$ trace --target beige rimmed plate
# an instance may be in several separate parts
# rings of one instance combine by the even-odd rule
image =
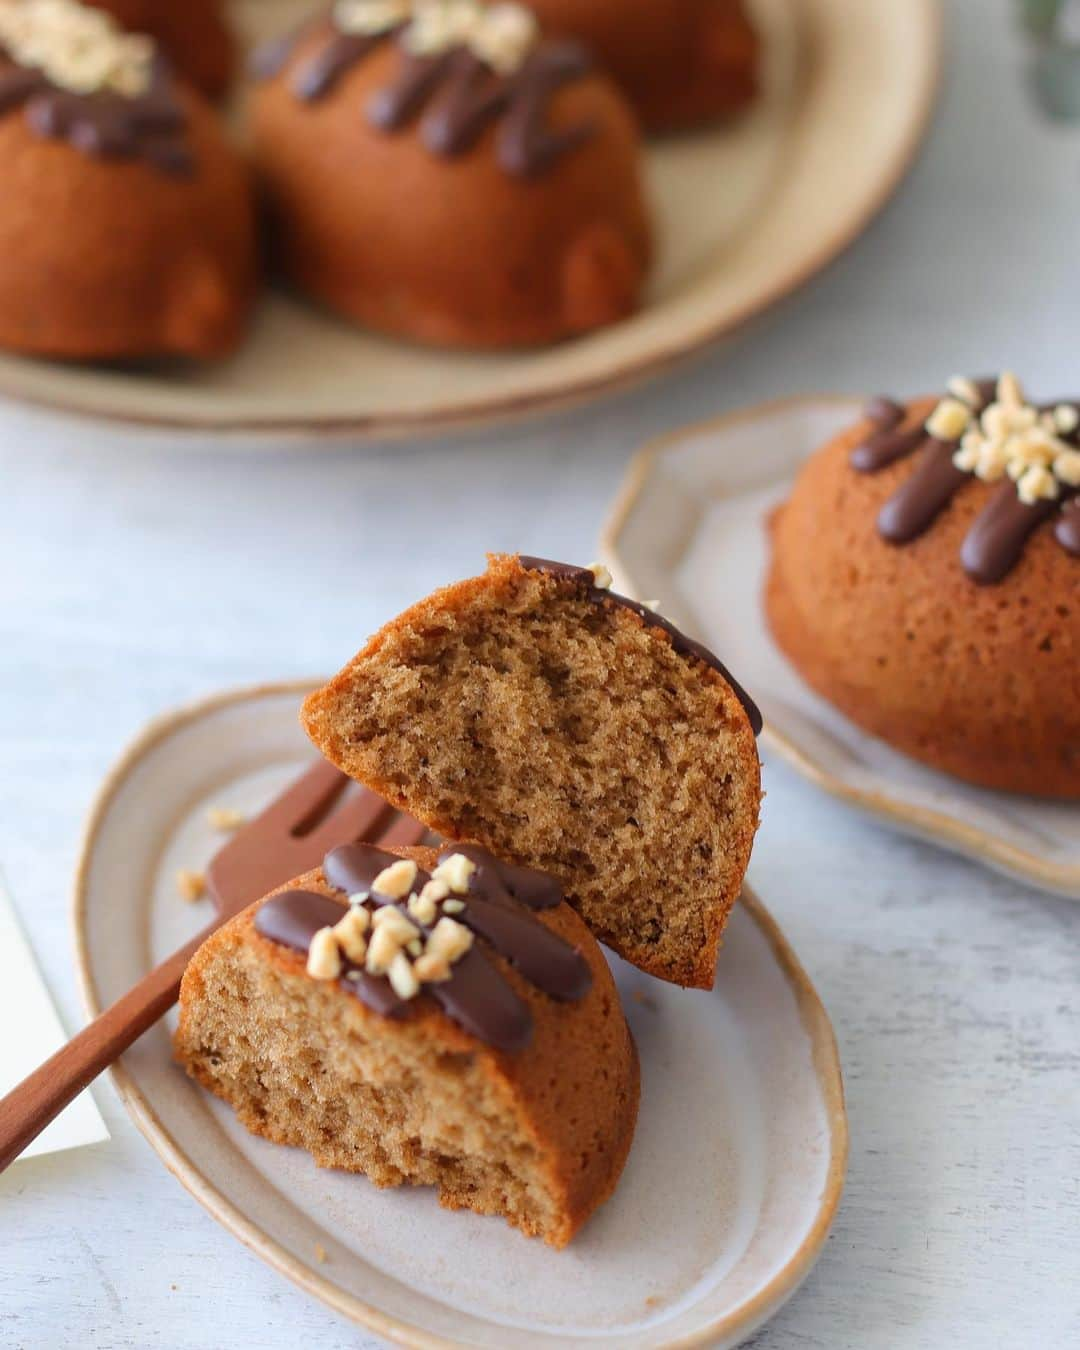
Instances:
[[[578,341],[538,352],[481,355],[441,352],[364,333],[277,292],[267,292],[248,343],[230,362],[203,370],[174,367],[140,371],[85,368],[0,355],[0,394],[60,411],[136,425],[216,433],[246,445],[422,433],[538,412],[626,386],[729,333],[809,279],[855,239],[900,181],[927,126],[937,80],[939,37],[938,0],[752,0],[766,40],[765,93],[753,111],[731,128],[656,143],[647,150],[648,187],[657,220],[658,260],[643,310],[631,320]],[[233,0],[231,11],[246,35],[280,32],[311,6],[310,0]]]
[[[839,1200],[846,1160],[847,1129],[836,1044],[826,1013],[799,962],[761,903],[749,891],[732,916],[713,994],[678,991],[613,962],[642,1060],[642,1105],[634,1147],[618,1190],[564,1253],[523,1238],[500,1221],[441,1211],[429,1190],[378,1191],[361,1177],[317,1170],[307,1155],[253,1138],[171,1062],[168,1028],[157,1026],[113,1069],[114,1083],[136,1123],[173,1173],[226,1228],[303,1289],[379,1334],[415,1346],[551,1347],[736,1345],[794,1293],[821,1249]],[[90,1013],[112,1000],[206,919],[201,905],[186,904],[175,894],[176,869],[202,865],[220,843],[205,821],[210,803],[251,812],[280,789],[312,754],[296,720],[302,686],[293,684],[226,694],[168,716],[149,727],[109,776],[92,814],[76,881],[75,918],[80,968]]]
[[[1080,810],[1077,806],[974,788],[916,763],[855,727],[804,684],[770,638],[761,608],[767,553],[765,515],[786,496],[800,462],[859,414],[860,400],[811,396],[770,404],[678,431],[642,451],[634,461],[602,536],[602,551],[619,584],[632,595],[660,598],[665,612],[716,648],[760,704],[765,718],[764,743],[820,787],[904,831],[943,846],[1047,891],[1080,899]]]

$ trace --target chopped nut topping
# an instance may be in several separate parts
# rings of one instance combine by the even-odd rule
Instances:
[[[452,973],[449,962],[444,958],[435,954],[424,954],[417,958],[413,965],[413,972],[422,983],[442,982],[449,979]]]
[[[357,965],[364,963],[367,950],[366,934],[369,926],[369,915],[364,908],[350,908],[334,926],[332,931],[347,959]]]
[[[1004,373],[998,383],[996,399],[978,415],[955,399],[946,399],[939,403],[926,423],[927,431],[946,440],[959,439],[959,446],[952,459],[956,467],[991,483],[1007,476],[1016,482],[1018,495],[1025,504],[1032,505],[1041,500],[1056,500],[1061,494],[1061,484],[1080,487],[1080,451],[1061,438],[1080,427],[1080,411],[1064,404],[1044,413],[1025,401],[1022,387],[1014,375]],[[957,433],[962,411],[965,423]]]
[[[202,898],[206,891],[206,879],[203,873],[181,868],[176,875],[177,890],[183,899],[189,902],[194,902]]]
[[[408,942],[406,949],[409,954],[414,957],[419,957],[423,951],[423,941],[418,937]]]
[[[464,47],[498,74],[507,75],[519,69],[539,38],[539,26],[531,11],[516,3],[483,4],[476,0],[427,0],[414,5],[412,21],[404,31],[404,43],[409,51],[422,56],[435,56],[456,47]]]
[[[409,20],[413,9],[413,0],[338,0],[333,9],[333,23],[340,32],[360,36],[374,36],[388,32]]]
[[[428,939],[425,948],[425,954],[439,956],[452,964],[467,952],[473,944],[473,935],[470,929],[453,919],[444,917],[438,922]]]
[[[372,917],[372,924],[377,932],[389,933],[399,945],[404,945],[420,935],[420,930],[406,916],[392,906],[385,906],[375,911]]]
[[[146,92],[152,81],[155,45],[147,36],[125,33],[110,15],[69,0],[22,0],[22,4],[0,3],[0,45],[13,62],[25,68],[40,70],[52,85],[81,96],[103,91],[134,98]]]
[[[412,964],[404,953],[399,951],[390,962],[387,973],[391,986],[400,998],[408,1000],[416,996],[420,987],[419,981],[413,970]]]
[[[442,905],[443,913],[451,915],[458,914],[464,911],[466,907],[466,903],[462,900],[458,899],[448,899]]]
[[[593,574],[595,586],[600,589],[609,589],[613,583],[612,575],[607,567],[602,562],[596,561],[589,564],[587,570]]]
[[[335,980],[341,975],[341,960],[339,948],[333,931],[329,926],[316,931],[310,942],[307,964],[307,973],[318,980]]]
[[[1032,505],[1040,499],[1056,499],[1061,491],[1055,476],[1046,468],[1040,465],[1033,465],[1025,470],[1017,481],[1017,491],[1024,504]]]
[[[415,894],[409,897],[408,904],[409,915],[422,925],[430,926],[435,922],[437,915],[437,906],[435,901],[429,897],[425,897],[423,890],[419,895]]]
[[[348,901],[351,906],[363,906],[370,898],[370,891],[361,891],[348,895]]]
[[[925,428],[932,436],[945,441],[958,440],[964,433],[968,426],[971,416],[971,409],[965,404],[956,399],[946,398],[939,403],[925,423]]]
[[[246,818],[241,812],[230,808],[213,807],[208,810],[207,815],[208,822],[212,828],[221,832],[234,832],[244,825]]]
[[[947,383],[948,392],[958,399],[972,407],[978,406],[979,401],[979,392],[977,386],[968,376],[952,376]]]
[[[381,871],[375,878],[371,885],[371,889],[374,893],[394,899],[402,899],[410,893],[417,875],[417,865],[413,860],[402,859]]]
[[[429,899],[434,903],[444,900],[450,893],[450,889],[446,881],[440,878],[434,878],[426,883],[420,893],[420,900]]]
[[[459,853],[454,853],[443,859],[433,871],[432,877],[445,883],[451,892],[463,895],[468,893],[469,879],[476,870],[476,864],[464,855]]]
[[[371,974],[385,974],[395,956],[400,953],[403,944],[390,930],[383,928],[376,928],[372,934],[368,944],[364,968]]]

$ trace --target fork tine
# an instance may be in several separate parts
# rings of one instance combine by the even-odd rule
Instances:
[[[387,802],[368,788],[362,788],[351,794],[318,825],[316,829],[306,836],[306,843],[313,848],[328,850],[338,844],[363,838],[370,840],[379,836],[381,826],[393,809]]]
[[[400,812],[396,812],[387,829],[379,835],[376,842],[384,846],[411,846],[421,843],[428,832],[427,827],[412,817]]]
[[[252,823],[276,827],[285,832],[291,832],[296,825],[313,814],[337,793],[342,791],[349,781],[347,776],[326,760],[320,758],[313,763],[292,786],[270,804]]]

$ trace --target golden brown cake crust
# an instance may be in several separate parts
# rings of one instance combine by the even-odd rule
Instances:
[[[474,839],[498,855],[554,874],[597,938],[649,974],[689,987],[712,988],[722,930],[741,887],[757,827],[761,799],[759,758],[747,714],[729,685],[716,671],[675,651],[669,636],[610,599],[597,604],[551,576],[523,567],[517,556],[491,555],[486,574],[439,590],[385,626],[327,686],[308,697],[301,716],[308,734],[330,761],[450,839]]]
[[[532,178],[522,179],[501,168],[494,149],[498,128],[490,126],[472,150],[450,157],[433,153],[421,140],[418,119],[394,133],[377,129],[364,116],[371,97],[397,79],[402,58],[395,42],[387,42],[348,70],[325,96],[305,103],[291,91],[288,76],[326,40],[325,28],[300,41],[283,72],[258,84],[252,100],[256,163],[277,223],[277,257],[295,286],[335,311],[373,328],[439,345],[497,347],[548,343],[616,321],[635,310],[652,247],[640,181],[638,136],[631,113],[610,81],[596,74],[572,81],[553,95],[549,120],[556,129],[590,125],[594,134]]]
[[[0,115],[0,161],[4,166],[5,190],[0,198],[0,346],[26,354],[79,359],[135,358],[170,355],[209,359],[230,353],[243,337],[257,285],[257,243],[252,185],[243,159],[228,145],[214,112],[196,92],[176,87],[187,119],[186,139],[197,164],[192,175],[171,174],[143,161],[101,158],[32,131],[20,107]]]
[[[907,459],[872,474],[855,473],[847,460],[872,429],[865,420],[840,434],[804,464],[789,499],[772,520],[772,561],[765,594],[766,614],[775,640],[809,684],[859,726],[927,765],[981,786],[1050,797],[1080,799],[1080,563],[1054,541],[1052,525],[1035,531],[1015,568],[997,584],[978,585],[964,573],[959,554],[967,531],[998,486],[972,478],[925,533],[907,545],[891,545],[880,536],[875,523],[881,507],[913,470]],[[937,402],[928,397],[910,404],[905,425],[919,426]]]
[[[230,81],[235,60],[235,43],[224,16],[222,0],[84,0],[93,7],[107,11],[128,31],[150,35],[159,43],[176,71],[208,96],[217,97],[224,93]]]
[[[758,39],[740,0],[591,0],[529,0],[547,32],[581,39],[625,91],[647,131],[683,130],[739,111],[752,101],[757,89]]]
[[[529,1048],[513,1054],[493,1049],[466,1032],[422,994],[400,1020],[380,1016],[334,982],[316,981],[306,973],[304,955],[263,938],[253,925],[264,899],[223,926],[196,952],[183,978],[174,1051],[191,1076],[231,1103],[246,1128],[275,1142],[308,1148],[318,1164],[367,1172],[378,1186],[410,1182],[407,1140],[379,1166],[350,1160],[347,1141],[305,1129],[304,1115],[280,1101],[270,1108],[238,1093],[232,1081],[214,1061],[214,1022],[247,1017],[248,1007],[230,1008],[224,980],[241,969],[259,984],[272,1017],[276,992],[285,989],[304,1011],[294,1035],[302,1040],[314,1025],[332,1032],[337,1044],[371,1040],[406,1059],[422,1053],[431,1064],[468,1065],[470,1091],[497,1104],[515,1120],[517,1135],[510,1151],[529,1151],[531,1178],[555,1207],[543,1225],[484,1203],[482,1197],[439,1179],[442,1206],[503,1213],[511,1222],[556,1247],[563,1247],[616,1186],[631,1144],[638,1109],[639,1075],[637,1055],[608,966],[586,927],[566,904],[537,914],[537,920],[576,947],[589,965],[593,984],[580,1002],[560,1003],[543,994],[489,948],[490,957],[532,1013],[534,1032]],[[312,890],[345,902],[341,893],[327,885],[320,868],[278,888]],[[430,869],[437,855],[430,849],[392,849]],[[246,1040],[258,1043],[258,1011],[253,1024],[240,1026]],[[415,1089],[436,1099],[442,1083],[434,1080]]]

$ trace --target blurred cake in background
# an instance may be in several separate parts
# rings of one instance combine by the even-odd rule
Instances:
[[[1052,797],[1080,799],[1080,411],[1072,400],[1038,406],[1029,401],[1014,376],[996,380],[954,379],[945,398],[922,398],[905,405],[875,398],[862,420],[810,457],[772,523],[772,562],[765,607],[774,638],[808,683],[861,727],[917,759],[976,785]]]
[[[738,112],[752,102],[758,86],[758,39],[742,0],[529,0],[546,33],[580,39],[616,80],[630,100],[646,130],[659,132],[689,129]]]
[[[124,32],[107,15],[69,0],[25,0],[0,5],[0,155],[6,188],[0,199],[0,345],[22,353],[81,359],[137,358],[166,355],[209,358],[230,353],[244,334],[257,282],[256,223],[249,171],[202,96],[171,76],[153,39]]]
[[[614,83],[596,70],[579,44],[544,39],[531,12],[516,4],[484,5],[468,0],[414,6],[406,0],[341,0],[295,34],[256,53],[253,125],[256,162],[274,216],[276,251],[283,271],[296,287],[342,315],[379,330],[436,344],[495,348],[548,343],[609,324],[634,312],[651,253],[650,229],[643,198],[636,121]]]

